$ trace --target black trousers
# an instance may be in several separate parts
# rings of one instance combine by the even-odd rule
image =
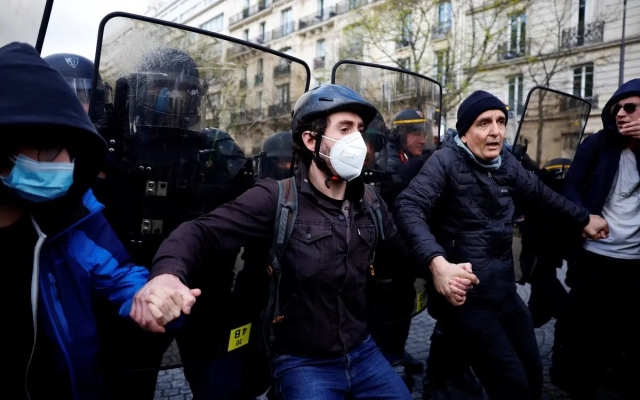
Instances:
[[[640,277],[640,260],[625,260],[606,257],[584,250],[574,264],[570,265],[567,278],[571,285],[569,308],[565,318],[567,362],[568,376],[573,400],[596,399],[596,392],[602,381],[606,367],[618,364],[621,375],[619,390],[629,399],[638,399],[636,384],[640,371],[639,360],[640,325],[637,320],[640,303],[637,287]]]
[[[460,351],[467,354],[459,362],[469,363],[491,400],[536,400],[540,398],[543,384],[543,369],[530,312],[513,287],[514,291],[498,304],[494,303],[479,304],[470,302],[443,315],[439,320],[444,334],[454,340]]]

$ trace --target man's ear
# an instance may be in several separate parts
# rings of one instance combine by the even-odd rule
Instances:
[[[310,152],[315,153],[316,138],[317,134],[314,132],[308,131],[306,131],[302,133],[302,140],[305,146]]]
[[[467,143],[467,140],[466,135],[459,135],[461,141],[465,144]]]

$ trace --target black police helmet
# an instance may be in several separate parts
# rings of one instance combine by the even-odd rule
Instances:
[[[571,163],[571,160],[566,158],[556,158],[546,162],[543,167],[544,174],[547,179],[550,178],[554,179],[559,180],[563,179]]]
[[[357,93],[350,88],[339,85],[331,84],[317,87],[303,94],[297,101],[292,112],[292,136],[294,141],[299,142],[304,131],[304,126],[319,116],[328,116],[331,114],[342,111],[348,111],[358,114],[362,119],[365,126],[369,125],[373,120],[377,113],[377,109]]]
[[[267,156],[273,156],[292,155],[292,136],[291,131],[285,131],[276,133],[270,136],[263,142],[262,151]]]
[[[59,53],[44,57],[44,60],[53,68],[57,70],[66,78],[77,78],[92,79],[94,67],[94,63],[85,57],[69,53]],[[100,76],[97,77],[100,81]]]
[[[426,128],[426,123],[427,121],[423,113],[415,109],[405,109],[395,114],[392,123],[392,128],[390,134],[390,140],[398,142],[402,140],[403,137],[412,132],[419,131],[425,132]]]
[[[380,152],[384,147],[387,143],[390,132],[385,123],[382,115],[378,112],[376,116],[372,122],[368,126],[365,133],[366,139],[365,139],[368,143],[372,143],[375,150],[375,152]]]
[[[145,62],[140,66],[140,70],[152,72],[173,73],[180,73],[197,78],[199,78],[198,66],[191,56],[181,50],[173,48],[163,48],[148,54],[145,58]]]

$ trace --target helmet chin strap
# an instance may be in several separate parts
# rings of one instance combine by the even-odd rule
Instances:
[[[335,175],[330,169],[325,160],[321,158],[320,151],[320,146],[322,138],[321,134],[316,133],[316,137],[315,152],[313,156],[313,160],[320,171],[322,171],[326,177],[325,182],[325,186],[330,190],[330,182],[340,182],[345,180],[342,177]]]

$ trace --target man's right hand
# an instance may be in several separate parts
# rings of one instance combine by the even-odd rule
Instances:
[[[480,284],[479,280],[476,275],[472,273],[472,268],[470,263],[453,264],[448,262],[444,257],[438,256],[431,261],[430,267],[434,280],[434,284],[437,291],[446,298],[449,302],[455,306],[463,305],[466,300],[466,292],[471,288],[473,284]]]
[[[597,215],[590,215],[589,223],[583,229],[583,237],[588,237],[595,241],[602,239],[607,238],[609,233],[609,229],[607,221],[601,217]]]
[[[136,293],[130,314],[130,317],[144,329],[148,331],[161,333],[165,332],[164,326],[170,322],[180,317],[181,312],[189,314],[197,298],[201,293],[200,289],[190,289],[181,282],[176,276],[169,274],[159,275],[152,279]]]

